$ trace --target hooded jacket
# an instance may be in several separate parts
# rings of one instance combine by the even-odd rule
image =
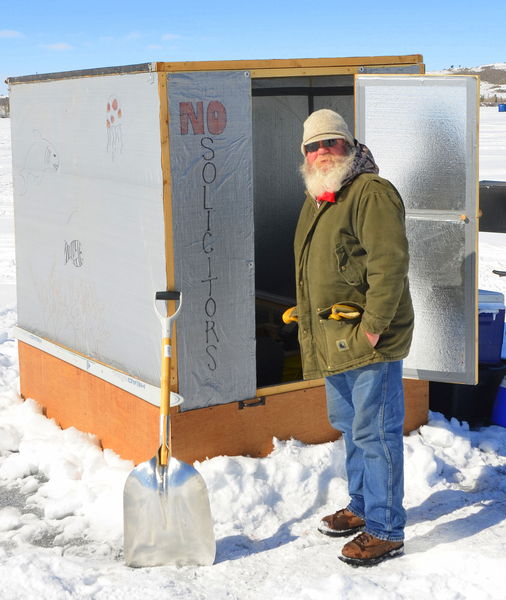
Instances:
[[[411,343],[414,321],[408,278],[409,255],[405,229],[405,211],[401,197],[391,183],[377,175],[377,168],[367,148],[358,144],[358,155],[352,166],[352,174],[335,196],[335,203],[325,203],[319,207],[308,193],[300,214],[294,241],[297,296],[297,313],[304,379],[317,378],[360,367],[377,362],[399,360],[407,356]],[[334,304],[341,305],[350,318],[329,318]],[[377,345],[373,348],[364,332],[381,335]]]

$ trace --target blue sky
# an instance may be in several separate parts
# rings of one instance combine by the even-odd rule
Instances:
[[[85,0],[81,2],[42,0],[0,0],[0,93],[6,94],[5,77],[12,76],[158,61],[175,61],[359,56],[410,54],[422,54],[428,71],[444,69],[451,65],[474,66],[496,62],[506,62],[506,44],[505,39],[506,5],[492,2],[484,4],[466,0],[410,2],[332,0],[322,3],[298,0],[244,0],[200,0],[130,1]]]

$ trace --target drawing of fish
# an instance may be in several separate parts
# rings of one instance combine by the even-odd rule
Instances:
[[[27,151],[23,165],[19,173],[18,182],[19,187],[18,194],[25,195],[29,188],[35,185],[39,185],[44,177],[49,173],[57,172],[60,166],[60,161],[59,156],[53,144],[48,140],[42,137],[39,131],[34,130],[34,140]]]

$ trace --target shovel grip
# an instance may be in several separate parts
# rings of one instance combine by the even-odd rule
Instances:
[[[157,291],[155,297],[156,300],[176,300],[176,301],[180,299],[180,292],[178,291]]]

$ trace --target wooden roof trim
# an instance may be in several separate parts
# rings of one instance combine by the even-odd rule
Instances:
[[[361,69],[363,65],[359,66],[315,67],[293,68],[251,69],[250,72],[252,78],[290,77],[315,76],[348,75],[362,74]],[[403,67],[415,66],[419,68],[419,74],[424,74],[425,70],[425,63],[420,63],[408,64],[410,63],[401,65],[383,64],[374,65],[374,68],[390,68],[398,66]],[[367,67],[371,67],[371,65],[364,65]]]
[[[423,57],[419,54],[412,55],[359,57],[300,59],[239,60],[215,61],[156,62],[153,65],[154,70],[164,72],[180,72],[195,71],[269,69],[298,68],[351,66],[375,66],[379,65],[386,66],[410,64],[418,64],[423,62]]]

